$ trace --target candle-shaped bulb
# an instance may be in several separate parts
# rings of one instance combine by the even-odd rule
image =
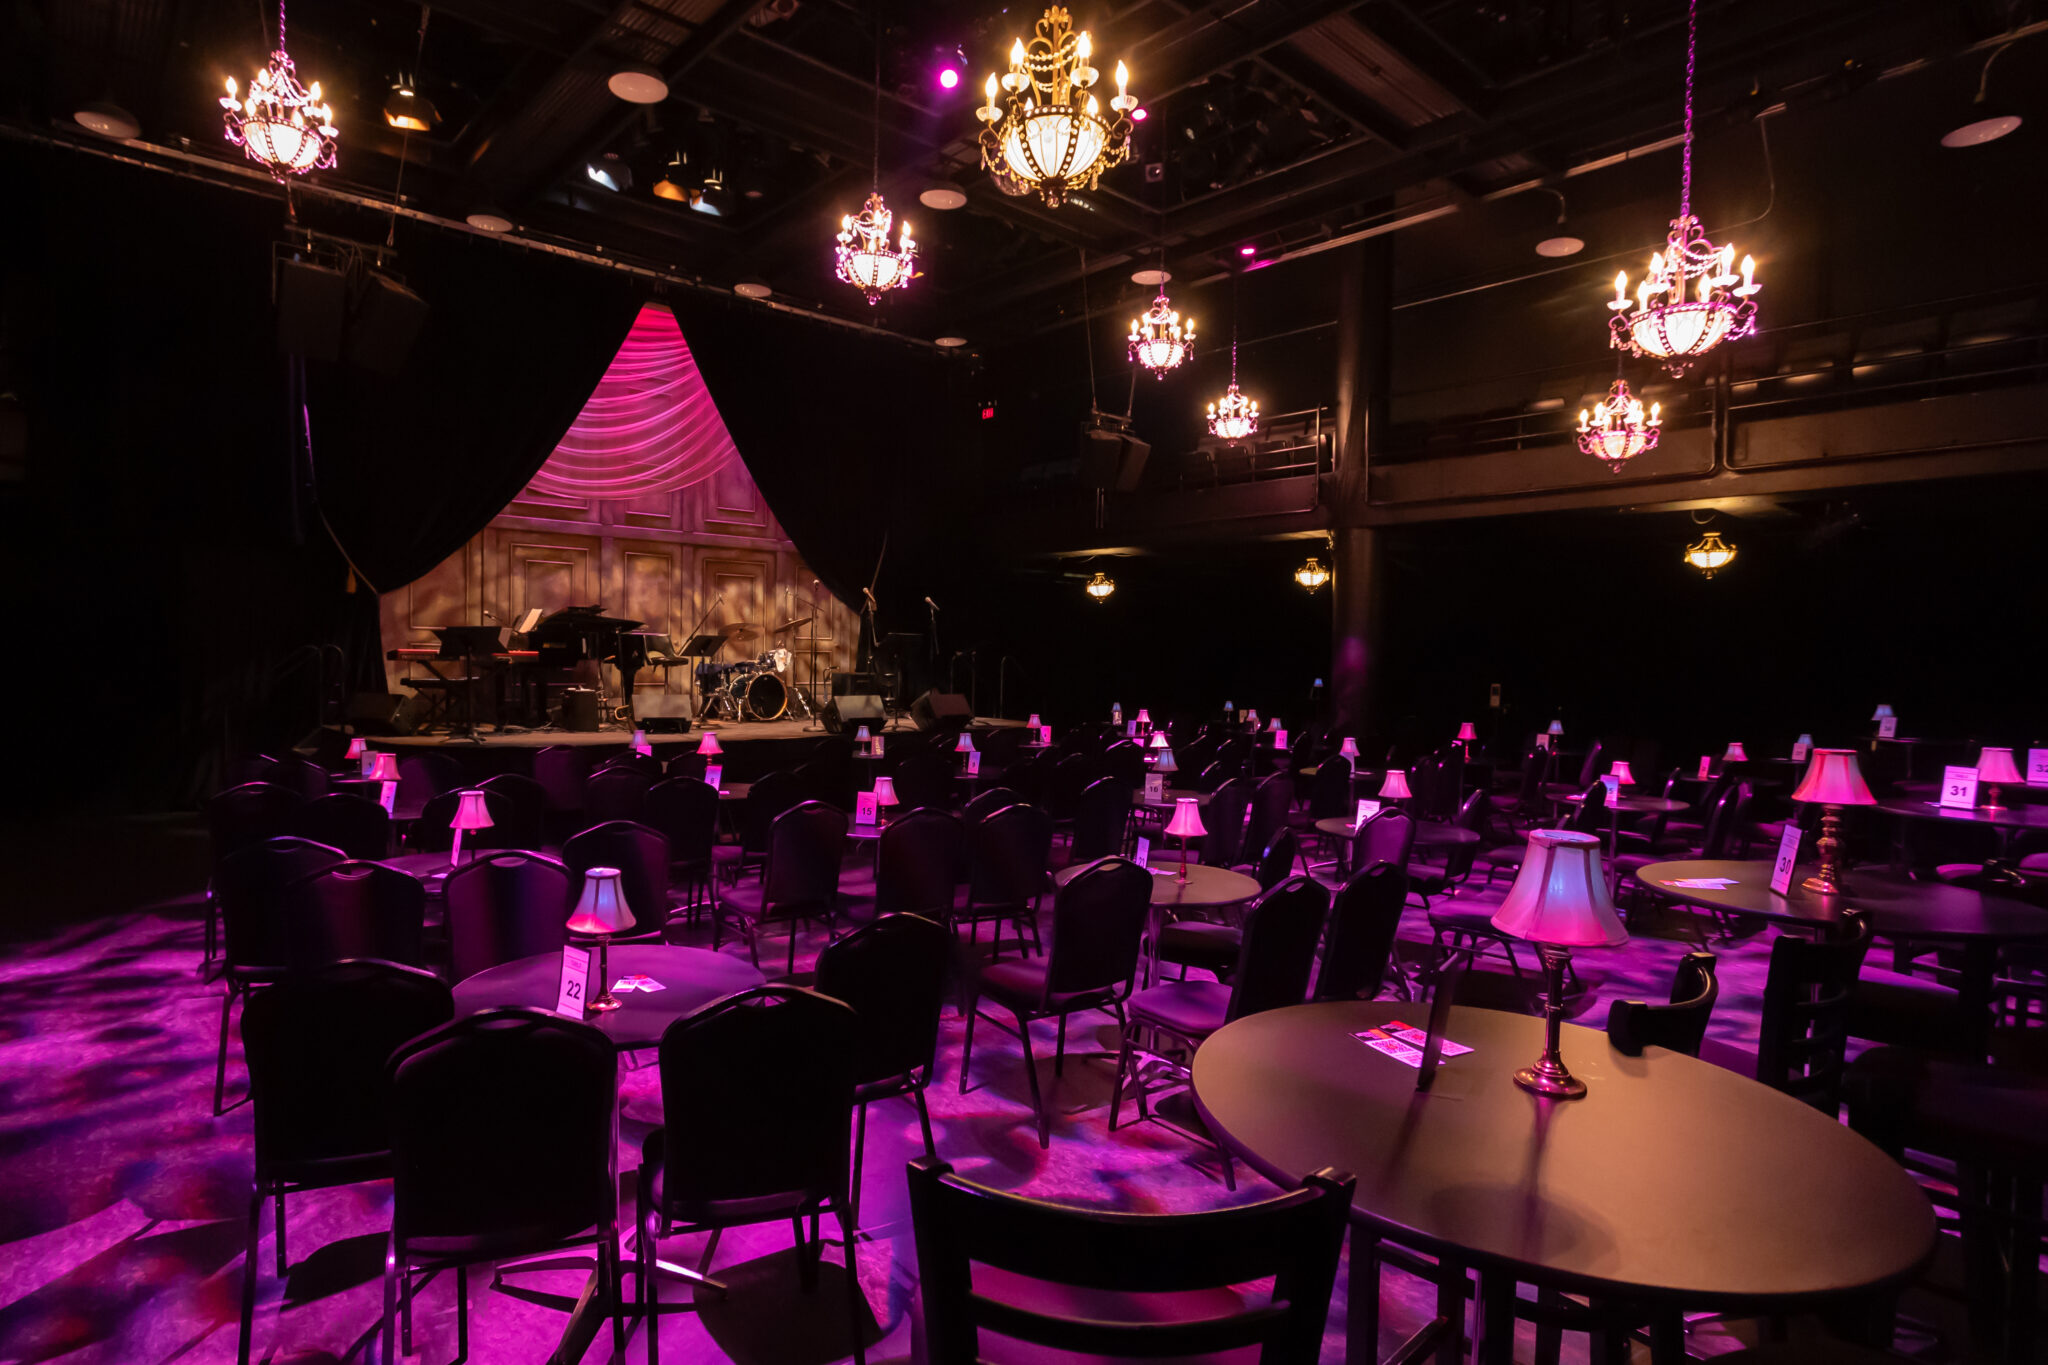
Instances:
[[[1098,114],[1099,106],[1097,98],[1091,94],[1087,99],[1086,110],[1090,116],[1094,116]]]
[[[985,95],[992,106],[998,92],[998,79],[994,73],[990,73],[985,84]]]
[[[225,83],[228,96],[233,97],[238,95],[238,83],[234,77],[228,76]]]
[[[1025,65],[1026,59],[1025,47],[1020,37],[1013,44],[1010,56],[1010,62],[1013,69],[1020,69]]]
[[[1078,35],[1076,46],[1076,57],[1078,61],[1084,64],[1092,57],[1092,37],[1088,31],[1084,31]]]
[[[1754,259],[1752,255],[1745,255],[1742,262],[1743,289],[1748,290],[1753,290]]]
[[[1651,404],[1649,424],[1656,425],[1660,423],[1661,402]]]
[[[1125,95],[1128,81],[1128,75],[1127,68],[1124,62],[1120,60],[1115,68],[1115,77],[1118,89],[1118,96]]]

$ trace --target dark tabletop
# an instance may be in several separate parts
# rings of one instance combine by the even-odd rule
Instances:
[[[1414,841],[1417,847],[1463,846],[1482,842],[1479,832],[1461,826],[1425,821],[1417,821]],[[1339,816],[1320,819],[1315,822],[1315,828],[1321,833],[1340,838],[1350,838],[1357,832],[1350,817]]]
[[[1146,799],[1141,789],[1137,804],[1148,809],[1171,811],[1179,799],[1195,799],[1199,807],[1206,808],[1210,799],[1210,794],[1168,786],[1165,790],[1164,798],[1157,801]]]
[[[2009,828],[2048,830],[2048,805],[2011,805],[1994,808],[1979,806],[1968,809],[1943,808],[1930,801],[1913,799],[1892,799],[1879,802],[1878,810],[1905,818]],[[2004,786],[2016,786],[2020,784],[2000,784]]]
[[[1209,907],[1235,904],[1253,898],[1260,893],[1259,883],[1250,876],[1227,869],[1191,862],[1186,865],[1187,882],[1180,882],[1179,850],[1154,847],[1151,856],[1152,890],[1151,905],[1167,907]],[[1055,884],[1062,886],[1083,869],[1084,864],[1063,869],[1053,875]]]
[[[742,959],[706,950],[664,945],[616,945],[610,948],[608,966],[612,982],[628,975],[643,974],[663,983],[665,989],[651,993],[636,991],[620,994],[621,1009],[584,1016],[623,1050],[656,1046],[669,1023],[718,998],[765,983],[763,974]],[[503,964],[468,977],[453,988],[457,1015],[466,1015],[490,1008],[522,1006],[553,1010],[558,996],[561,954],[550,952]],[[599,993],[596,981],[591,982],[591,995]],[[590,970],[597,971],[595,950]]]
[[[1684,801],[1660,796],[1636,795],[1622,795],[1607,802],[1607,810],[1625,813],[1669,814],[1688,809],[1691,803]],[[1585,800],[1584,793],[1580,792],[1560,798],[1564,803],[1581,804]]]
[[[1583,1100],[1544,1100],[1517,1087],[1510,1076],[1542,1051],[1542,1019],[1464,1007],[1452,1011],[1447,1036],[1475,1051],[1444,1062],[1430,1092],[1414,1090],[1415,1071],[1362,1045],[1349,1034],[1396,1018],[1420,1026],[1428,1011],[1413,1004],[1338,1002],[1268,1011],[1231,1023],[1202,1044],[1192,1065],[1196,1102],[1213,1134],[1256,1169],[1289,1188],[1325,1165],[1357,1175],[1354,1218],[1395,1241],[1556,1288],[1701,1308],[1793,1302],[1887,1286],[1912,1275],[1934,1247],[1931,1207],[1911,1178],[1875,1146],[1818,1111],[1731,1071],[1656,1047],[1635,1058],[1614,1051],[1601,1033],[1567,1024],[1561,1047],[1567,1064],[1590,1088]]]
[[[752,784],[743,782],[724,783],[719,790],[720,801],[737,801],[746,799],[750,793]]]
[[[1822,925],[1838,924],[1845,909],[1868,912],[1875,933],[1905,939],[2016,940],[2048,938],[2048,912],[2021,901],[1933,881],[1911,881],[1877,869],[1860,868],[1845,873],[1846,893],[1829,897],[1805,890],[1800,883],[1814,868],[1802,865],[1795,874],[1788,897],[1770,891],[1772,861],[1692,860],[1650,863],[1636,871],[1637,880],[1654,891],[1679,900],[1780,921]],[[1735,884],[1724,888],[1673,887],[1674,880],[1731,877]]]

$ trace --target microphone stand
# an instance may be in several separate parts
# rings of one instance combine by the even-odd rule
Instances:
[[[701,633],[703,625],[722,602],[725,594],[722,590],[711,604],[703,612],[685,639],[685,644],[695,639]],[[693,699],[693,709],[696,713],[696,720],[699,725],[704,721],[702,693],[698,683],[697,672],[693,667],[690,677],[690,682]]]

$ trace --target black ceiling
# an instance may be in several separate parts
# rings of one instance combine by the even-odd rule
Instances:
[[[1104,67],[1123,58],[1146,110],[1128,162],[1060,209],[1001,194],[979,168],[972,111],[983,80],[1038,11],[993,0],[901,0],[881,6],[881,188],[921,238],[923,279],[873,312],[830,274],[831,233],[869,188],[877,7],[852,0],[444,0],[427,13],[409,0],[292,0],[288,43],[303,80],[321,80],[342,132],[340,163],[317,181],[387,200],[399,184],[409,205],[452,218],[497,205],[527,234],[722,282],[758,275],[782,295],[913,335],[1016,333],[1072,311],[1083,257],[1108,283],[1163,255],[1176,275],[1203,279],[1244,264],[1243,246],[1265,260],[1433,203],[1460,205],[1677,132],[1685,0],[1144,0],[1076,6]],[[86,139],[69,118],[81,101],[113,99],[140,117],[142,140],[232,162],[215,104],[224,75],[248,80],[271,40],[269,0],[43,0],[15,10],[6,113],[18,123]],[[1701,106],[1710,122],[1748,119],[1776,104],[1828,98],[1911,63],[1942,60],[2034,18],[2032,0],[1702,0]],[[650,187],[677,156],[721,169],[728,197],[718,216],[652,196]],[[401,136],[379,113],[392,83],[409,75],[443,116],[434,131]],[[605,77],[623,62],[661,67],[672,92],[660,106],[629,106],[609,94]],[[916,200],[933,180],[955,181],[970,197],[966,210],[938,214]],[[592,163],[631,175],[616,193],[589,177]],[[936,78],[950,62],[963,78],[950,92]]]

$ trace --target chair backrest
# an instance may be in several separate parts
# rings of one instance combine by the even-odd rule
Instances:
[[[1086,992],[1111,993],[1128,989],[1135,976],[1141,939],[1150,908],[1151,874],[1124,857],[1110,857],[1091,863],[1061,886],[1055,898],[1051,944],[1046,967],[1046,1000],[1055,995]]]
[[[1202,846],[1201,859],[1207,865],[1227,867],[1239,863],[1245,844],[1245,826],[1254,788],[1249,778],[1232,777],[1215,788],[1202,808],[1202,821],[1206,834]]]
[[[991,814],[968,828],[969,897],[971,905],[1020,906],[1034,901],[1046,888],[1053,829],[1053,818],[1041,808],[1016,804]]]
[[[1668,1003],[1656,1004],[1625,1000],[1612,1001],[1605,1026],[1610,1043],[1626,1055],[1639,1055],[1645,1046],[1654,1045],[1697,1056],[1718,994],[1718,980],[1714,970],[1716,958],[1711,952],[1697,951],[1688,954],[1678,963]]]
[[[232,970],[281,970],[289,959],[286,926],[294,907],[287,894],[288,888],[313,873],[346,860],[343,850],[296,836],[280,835],[241,848],[219,861],[210,884],[221,915],[225,963]]]
[[[343,850],[349,858],[368,859],[382,858],[389,853],[390,822],[380,803],[349,792],[333,792],[306,802],[300,809],[294,823],[295,832],[301,836]]]
[[[1299,854],[1299,838],[1292,829],[1280,829],[1267,843],[1257,862],[1255,876],[1262,890],[1269,890],[1286,879]]]
[[[491,810],[500,847],[521,849],[539,849],[545,840],[545,822],[549,804],[546,790],[531,777],[515,773],[497,774],[479,784],[479,788],[487,793],[487,804]]]
[[[1321,965],[1316,978],[1313,997],[1316,1001],[1372,999],[1382,988],[1397,936],[1407,892],[1407,876],[1404,866],[1381,860],[1354,872],[1337,892],[1331,906]]]
[[[305,800],[294,790],[270,782],[250,782],[223,790],[207,801],[204,812],[211,841],[213,859],[216,864],[235,852],[268,839],[292,833]]]
[[[1080,863],[1122,852],[1132,804],[1132,787],[1116,776],[1098,778],[1084,790],[1074,810],[1071,851],[1071,862]]]
[[[1561,827],[1567,830],[1597,834],[1603,830],[1607,823],[1607,788],[1603,782],[1595,781],[1585,787],[1582,793],[1582,799],[1563,821]]]
[[[390,1147],[386,1113],[387,1063],[398,1046],[454,1017],[451,988],[428,971],[386,962],[353,959],[290,975],[273,986],[250,994],[240,1022],[253,1102],[257,1170],[272,1173],[383,1153]]]
[[[463,793],[458,789],[438,794],[428,800],[407,831],[407,844],[411,851],[445,851],[451,848],[453,833],[451,826]],[[512,799],[489,789],[484,790],[485,806],[492,819],[491,826],[464,832],[464,849],[494,849],[538,846],[538,840],[523,844],[515,840],[525,831],[520,811]]]
[[[1255,1346],[1264,1365],[1317,1359],[1355,1183],[1351,1176],[1325,1169],[1309,1175],[1300,1188],[1259,1203],[1193,1213],[1128,1213],[1071,1207],[993,1189],[961,1179],[937,1158],[919,1156],[909,1164],[909,1190],[921,1285],[925,1344],[930,1365],[973,1365],[982,1358],[982,1330],[1041,1349],[1111,1357],[1195,1357]],[[1065,1313],[1043,1303],[1019,1311],[976,1289],[976,1265],[1035,1280],[1123,1294],[1193,1293],[1271,1279],[1272,1293],[1205,1303],[1198,1320],[1165,1319],[1141,1309],[1124,1321],[1102,1317],[1102,1295],[1077,1296]]]
[[[850,812],[854,806],[854,783],[851,761],[833,749],[819,754],[793,771],[805,801],[817,801]]]
[[[1596,740],[1587,752],[1579,770],[1577,785],[1582,788],[1597,779],[1604,769],[1607,750],[1604,742]]]
[[[664,1112],[670,1118],[663,1132],[665,1202],[670,1210],[708,1209],[724,1202],[800,1193],[814,1200],[845,1192],[850,1140],[850,1117],[861,1031],[856,1011],[846,1003],[811,990],[769,984],[727,996],[668,1026],[659,1045],[659,1068]]]
[[[921,915],[944,921],[957,903],[958,886],[966,867],[966,829],[961,818],[942,810],[923,807],[889,821],[877,840],[875,883],[875,910],[877,915]]]
[[[583,819],[593,825],[615,820],[638,821],[643,817],[648,791],[655,780],[636,768],[622,765],[604,767],[591,775],[586,782]]]
[[[575,746],[557,745],[539,750],[533,757],[532,777],[545,792],[549,809],[558,812],[580,811],[584,806],[586,784],[589,776],[589,760],[584,750]]]
[[[803,799],[801,786],[792,771],[778,770],[764,775],[753,783],[739,813],[738,824],[742,850],[750,855],[765,856],[774,822],[781,814],[799,804]]]
[[[693,749],[687,749],[668,760],[665,770],[665,776],[670,779],[685,777],[704,779],[709,760],[706,756]]]
[[[259,783],[281,786],[296,791],[296,785],[286,780],[283,760],[272,755],[257,753],[230,760],[224,766],[224,778],[228,788]]]
[[[427,1237],[457,1242],[479,1253],[545,1246],[592,1228],[609,1229],[616,1223],[617,1193],[613,1174],[618,1061],[611,1041],[593,1026],[537,1009],[498,1009],[456,1019],[401,1046],[390,1060],[388,1109],[394,1176],[392,1231],[401,1243]]]
[[[653,755],[641,753],[635,750],[629,750],[604,759],[597,769],[599,773],[622,769],[638,773],[646,777],[650,784],[660,781],[667,775],[661,761]]]
[[[277,760],[278,766],[270,780],[297,792],[309,801],[326,794],[330,789],[331,778],[328,770],[312,759],[293,753]]]
[[[347,959],[371,958],[413,966],[422,963],[425,889],[417,877],[381,863],[349,859],[320,868],[287,887],[283,893],[289,904],[286,923],[287,963],[302,971]]]
[[[1427,818],[1446,820],[1453,818],[1457,812],[1463,787],[1464,761],[1462,745],[1452,744],[1421,759],[1412,769],[1410,777],[1414,795],[1411,805],[1412,812]]]
[[[950,756],[926,752],[907,754],[896,766],[894,780],[900,807],[907,809],[921,807],[950,809],[954,793],[954,774],[956,766]]]
[[[398,801],[408,806],[423,805],[434,796],[459,789],[463,784],[462,768],[454,759],[443,753],[427,751],[406,753],[399,761]]]
[[[1252,850],[1263,850],[1276,834],[1285,828],[1294,803],[1295,785],[1291,773],[1277,772],[1258,782],[1254,792],[1243,847]]]
[[[1308,798],[1310,819],[1336,818],[1349,814],[1352,809],[1352,766],[1350,760],[1337,753],[1331,753],[1322,759],[1310,784]]]
[[[668,897],[671,860],[668,840],[661,832],[640,823],[620,820],[603,823],[571,836],[562,847],[562,862],[579,874],[592,867],[617,867],[622,875],[622,887],[637,930],[658,929],[665,921],[669,907]]]
[[[971,823],[1009,805],[1022,803],[1035,804],[1021,790],[1005,785],[998,785],[981,790],[964,805],[962,814]]]
[[[941,923],[916,914],[885,914],[820,951],[815,967],[815,990],[852,1006],[858,1018],[855,1080],[864,1085],[908,1073],[919,1067],[931,1068],[935,1053],[953,943],[950,933]]]
[[[1522,771],[1522,780],[1516,804],[1518,810],[1525,814],[1540,805],[1544,787],[1550,780],[1555,767],[1556,755],[1548,749],[1534,750],[1525,761]]]
[[[1847,1035],[1847,1014],[1871,938],[1871,927],[1866,917],[1851,911],[1845,918],[1847,934],[1822,941],[1781,933],[1774,942],[1761,1007],[1756,1079],[1832,1115],[1838,1111]]]
[[[1316,952],[1331,899],[1328,890],[1310,877],[1298,876],[1283,882],[1264,893],[1245,910],[1236,969],[1231,976],[1231,996],[1225,1019],[1233,1020],[1268,1010],[1302,1003],[1308,992]]]
[[[1049,810],[1056,820],[1072,818],[1081,796],[1088,786],[1102,774],[1103,769],[1099,758],[1086,754],[1074,754],[1059,760],[1052,774]]]
[[[1146,771],[1143,748],[1133,740],[1123,739],[1109,746],[1102,755],[1101,771],[1131,789],[1143,788]]]
[[[641,821],[662,833],[668,839],[671,862],[681,865],[703,864],[712,858],[716,843],[720,800],[718,791],[700,777],[673,776],[649,788]]]
[[[1367,867],[1376,862],[1389,862],[1406,869],[1415,841],[1415,820],[1403,811],[1390,808],[1383,808],[1359,826],[1352,838],[1351,866]]]
[[[561,949],[566,937],[564,928],[581,882],[578,874],[562,862],[536,852],[516,851],[489,854],[463,864],[448,875],[443,886],[452,975],[457,982],[499,964]]]
[[[846,813],[824,802],[806,801],[777,816],[770,838],[766,864],[764,904],[780,908],[826,906],[836,903],[848,821]]]
[[[1751,791],[1749,783],[1739,781],[1729,784],[1711,811],[1702,838],[1701,859],[1718,860],[1726,858],[1728,846],[1740,831],[1739,823],[1742,812],[1750,798]]]

